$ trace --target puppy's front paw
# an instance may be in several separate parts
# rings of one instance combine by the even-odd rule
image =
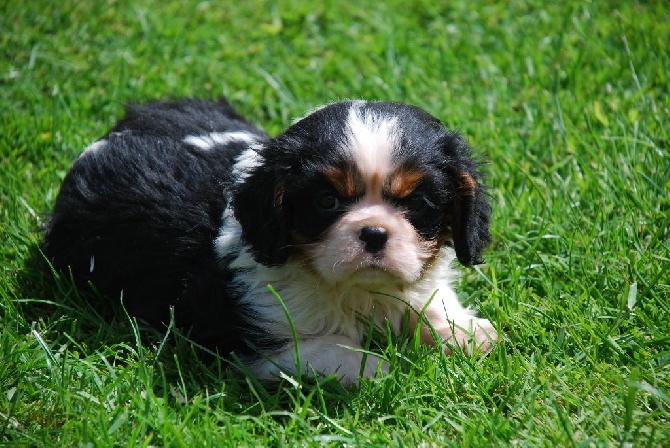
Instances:
[[[290,346],[282,351],[273,354],[250,365],[249,369],[258,379],[269,380],[276,380],[282,373],[290,375],[297,375],[298,371],[305,375],[317,378],[324,376],[335,375],[343,385],[347,386],[358,383],[359,378],[371,378],[378,375],[382,376],[388,373],[389,367],[386,362],[371,354],[364,355],[361,345],[347,337],[339,335],[330,335],[321,337],[302,340],[298,343],[300,362],[300,366],[296,366],[297,356],[295,346]]]
[[[483,353],[487,353],[491,351],[498,340],[498,334],[497,332],[489,320],[485,319],[476,319],[474,322],[473,343],[474,341],[473,347],[474,349]],[[469,344],[466,347],[466,354],[471,354],[468,350]]]
[[[358,352],[347,355],[349,359],[341,365],[336,374],[339,378],[341,383],[345,386],[358,383],[359,379],[372,378],[378,376],[387,376],[389,369],[388,363],[375,356],[368,354],[362,366],[362,355]]]
[[[454,322],[444,334],[441,330],[441,334],[446,340],[447,344],[443,345],[445,353],[450,354],[452,348],[460,348],[466,355],[470,356],[476,352],[487,353],[492,350],[495,344],[498,340],[498,334],[489,320],[478,318],[474,318],[464,322]]]

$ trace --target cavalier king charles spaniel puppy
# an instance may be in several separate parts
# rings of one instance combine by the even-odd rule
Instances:
[[[399,334],[404,324],[427,345],[437,345],[449,354],[452,349],[489,351],[498,337],[491,323],[461,305],[450,284],[458,272],[451,266],[455,258],[466,267],[483,262],[480,254],[489,241],[490,207],[476,162],[465,139],[419,108],[394,102],[346,101],[320,106],[273,139],[238,115],[226,101],[183,100],[154,102],[129,108],[125,117],[103,137],[84,150],[65,177],[43,236],[43,250],[55,269],[73,278],[78,286],[92,284],[99,293],[122,300],[129,314],[140,321],[165,330],[173,314],[176,326],[187,329],[192,340],[226,356],[234,352],[258,379],[275,379],[284,374],[335,375],[346,385],[389,369],[377,356],[362,354],[362,345],[371,323]]]

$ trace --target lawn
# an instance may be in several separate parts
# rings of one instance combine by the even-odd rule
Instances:
[[[670,428],[670,9],[664,1],[470,1],[388,0],[384,2],[84,0],[0,1],[0,443],[43,446],[307,446],[318,445],[381,446],[669,446]],[[464,134],[488,163],[483,167],[494,205],[493,243],[479,269],[465,269],[457,290],[463,299],[496,324],[505,340],[486,357],[447,356],[399,338],[379,338],[378,349],[392,366],[387,378],[362,382],[359,389],[343,389],[334,379],[301,384],[287,379],[275,387],[231,374],[223,363],[203,364],[186,338],[178,333],[142,341],[130,319],[121,313],[105,315],[88,305],[67,279],[49,274],[37,250],[40,230],[71,161],[121,117],[126,103],[187,96],[212,98],[223,96],[272,135],[318,104],[346,98],[393,99],[421,106]]]

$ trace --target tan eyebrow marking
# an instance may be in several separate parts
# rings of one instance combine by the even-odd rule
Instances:
[[[321,171],[336,191],[341,197],[354,197],[361,194],[364,190],[364,187],[360,178],[360,175],[351,167],[344,169],[336,167],[326,167]]]
[[[388,183],[388,190],[391,196],[397,198],[404,198],[410,195],[425,176],[425,173],[414,169],[401,169],[391,174]]]

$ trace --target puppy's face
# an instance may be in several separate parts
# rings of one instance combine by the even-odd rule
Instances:
[[[488,220],[490,210],[478,181],[479,176],[466,144],[458,135],[448,132],[439,121],[419,109],[401,104],[352,101],[328,105],[298,121],[284,133],[257,150],[255,163],[234,194],[235,213],[242,226],[244,238],[251,246],[257,261],[270,265],[282,264],[290,255],[329,283],[349,283],[365,285],[392,283],[407,284],[417,281],[445,243],[453,241],[459,258],[466,265],[479,262],[482,247],[489,241]]]

